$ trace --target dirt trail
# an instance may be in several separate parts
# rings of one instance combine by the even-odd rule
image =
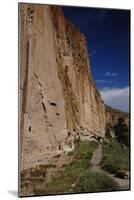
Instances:
[[[92,168],[93,168],[100,165],[102,158],[102,144],[99,144],[98,148],[94,151],[92,158],[90,163],[92,164]]]
[[[92,158],[90,162],[91,165],[92,163],[92,168],[91,170],[99,172],[104,172],[103,168],[102,170],[100,163],[101,165],[102,155],[102,144],[99,144],[98,148],[94,151]],[[109,176],[114,178],[115,180],[119,185],[121,190],[128,190],[129,188],[129,179],[123,179],[115,177],[114,174],[111,174],[105,171]]]

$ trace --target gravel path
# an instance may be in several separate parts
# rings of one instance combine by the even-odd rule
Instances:
[[[92,164],[92,168],[96,167],[96,166],[100,165],[102,158],[102,145],[100,144],[96,150],[94,152],[90,163]]]

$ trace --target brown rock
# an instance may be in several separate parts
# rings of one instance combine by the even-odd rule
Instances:
[[[21,171],[39,164],[47,164],[55,154],[55,152],[59,153],[67,151],[68,152],[74,149],[73,139],[75,135],[74,130],[79,131],[81,127],[90,131],[86,133],[89,134],[92,132],[99,136],[104,137],[105,133],[105,107],[100,95],[96,88],[92,75],[88,57],[87,44],[84,36],[80,31],[65,19],[61,8],[58,6],[35,5],[31,4],[20,4],[19,10],[20,18],[20,85],[21,89],[20,98],[21,115],[20,130],[21,156]],[[70,134],[68,137],[68,131]]]

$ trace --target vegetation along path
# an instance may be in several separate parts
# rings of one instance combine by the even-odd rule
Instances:
[[[90,170],[99,172],[103,172],[105,171],[101,168],[102,152],[102,144],[99,144],[98,148],[94,151],[92,158],[90,162],[92,165],[92,169]],[[123,179],[115,177],[114,175],[107,172],[106,172],[109,176],[114,178],[117,183],[119,184],[121,190],[125,190],[129,189],[129,179]]]

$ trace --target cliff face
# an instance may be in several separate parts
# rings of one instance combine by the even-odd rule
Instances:
[[[130,118],[128,113],[120,111],[121,110],[114,109],[109,106],[106,105],[105,107],[106,119],[106,135],[107,133],[111,136],[114,137],[115,135],[114,127],[118,124],[120,118],[121,119],[125,122],[124,123],[128,128],[129,130],[129,120]]]
[[[20,4],[20,88],[20,120],[20,139],[21,147],[20,151],[21,161],[21,171],[40,164],[50,164],[53,157],[63,152],[70,151],[74,148],[74,139],[78,136],[82,139],[88,139],[95,134],[103,138],[105,135],[105,106],[98,91],[97,90],[93,79],[89,62],[86,41],[83,34],[78,30],[69,22],[65,19],[61,8],[57,6],[57,7],[41,5]]]

